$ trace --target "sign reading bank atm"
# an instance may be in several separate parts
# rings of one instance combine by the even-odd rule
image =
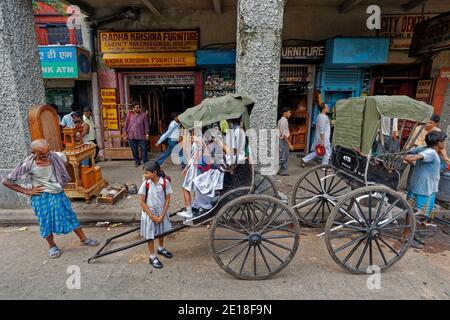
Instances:
[[[90,61],[89,52],[81,48],[74,46],[69,45],[65,46],[40,46],[39,49],[41,68],[43,78],[58,79],[90,79],[91,66]]]

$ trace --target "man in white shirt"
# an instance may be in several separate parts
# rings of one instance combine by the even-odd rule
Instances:
[[[180,122],[178,118],[179,113],[172,113],[172,120],[167,129],[161,136],[155,145],[157,148],[167,139],[166,149],[159,157],[156,162],[161,166],[167,158],[171,155],[172,151],[178,144],[180,140]],[[182,152],[180,149],[179,154],[180,160],[182,156]]]
[[[392,118],[381,116],[381,133],[379,146],[378,151],[380,153],[386,153],[384,152],[392,153],[400,151],[400,144],[398,132],[398,118]],[[382,150],[381,143],[385,144],[384,145],[384,151]]]
[[[288,120],[291,115],[291,110],[286,107],[282,109],[282,117],[278,120],[279,139],[280,137],[279,146],[279,163],[280,165],[279,174],[283,176],[288,176],[288,169],[289,151],[293,151],[293,147],[288,139],[290,135],[289,128]]]

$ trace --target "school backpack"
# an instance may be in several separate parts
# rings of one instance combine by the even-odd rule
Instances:
[[[166,185],[167,181],[171,182],[171,178],[170,177],[165,175],[163,171],[161,170],[163,181],[163,189],[165,198],[167,196],[166,191]],[[148,180],[145,181],[146,185],[145,199],[145,203],[147,203],[148,194],[150,187],[150,181]]]

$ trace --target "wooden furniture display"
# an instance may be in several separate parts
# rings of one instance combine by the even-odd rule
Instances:
[[[72,182],[68,183],[64,189],[66,194],[70,198],[84,198],[89,204],[91,197],[95,196],[106,186],[106,182],[100,173],[96,173],[99,179],[96,179],[95,166],[95,144],[83,144],[64,151],[68,160],[68,171],[72,178]],[[81,161],[90,158],[91,160],[91,167],[81,167]],[[97,170],[100,171],[99,166]]]
[[[307,150],[307,133],[308,117],[307,113],[293,113],[289,120],[289,125],[290,135],[289,140],[293,147],[295,151],[299,151],[306,152]]]
[[[50,145],[50,150],[59,152],[63,150],[63,146],[61,136],[59,120],[58,115],[56,111],[52,106],[46,105],[37,105],[32,107],[31,107],[28,113],[28,123],[31,135],[32,140],[43,139],[47,140]]]

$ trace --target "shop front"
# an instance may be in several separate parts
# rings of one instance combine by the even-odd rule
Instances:
[[[329,107],[329,112],[332,128],[334,124],[335,108],[337,101],[344,99],[370,95],[371,91],[372,66],[386,63],[388,58],[389,38],[352,37],[354,38],[334,38],[326,40],[325,62],[319,67],[316,86],[320,101]],[[315,124],[315,120],[319,112],[316,106],[313,111],[312,130],[314,130]]]
[[[197,50],[196,55],[197,70],[201,73],[201,81],[197,90],[203,94],[196,96],[196,104],[200,103],[202,99],[223,96],[227,94],[235,92],[235,82],[236,74],[235,69],[236,57],[236,53],[235,49],[206,49],[202,50]]]
[[[296,151],[306,151],[312,112],[314,101],[314,85],[317,66],[324,61],[325,49],[325,43],[321,42],[298,40],[290,40],[283,43],[281,55],[279,98],[279,112],[282,108],[288,107],[292,110],[292,114],[289,120],[290,134],[291,132],[290,141]]]
[[[132,102],[138,101],[143,111],[147,113],[150,127],[149,151],[158,152],[162,150],[153,146],[171,120],[171,114],[175,112],[181,112],[195,105],[196,61],[195,52],[198,46],[198,30],[190,31],[159,31],[137,32],[99,32],[100,46],[104,65],[113,70],[117,85],[113,88],[107,88],[101,83],[101,90],[110,90],[110,95],[115,97],[116,105],[113,112],[111,105],[106,106],[102,101],[102,108],[108,109],[109,113],[103,112],[104,117],[105,129],[105,157],[109,159],[132,159],[131,151],[126,140],[123,139],[125,118],[131,107]]]
[[[57,45],[51,46],[39,46],[39,50],[42,74],[44,81],[47,103],[56,105],[58,113],[61,116],[71,112],[71,105],[74,103],[80,106],[92,106],[91,79],[91,69],[90,52],[78,46],[68,45],[61,46]]]

